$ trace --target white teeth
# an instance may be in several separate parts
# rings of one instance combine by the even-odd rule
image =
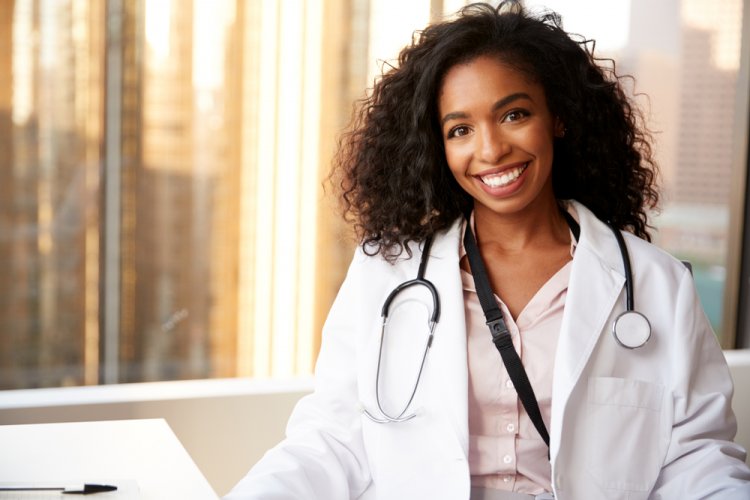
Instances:
[[[507,186],[517,179],[523,172],[527,168],[528,164],[524,164],[522,166],[511,169],[500,174],[493,174],[481,177],[482,182],[493,188]]]

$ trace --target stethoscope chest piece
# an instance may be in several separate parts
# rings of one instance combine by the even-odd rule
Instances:
[[[647,318],[642,314],[636,311],[630,310],[624,312],[617,317],[613,325],[613,334],[616,341],[622,346],[629,349],[635,349],[641,347],[647,343],[651,335],[651,327]]]

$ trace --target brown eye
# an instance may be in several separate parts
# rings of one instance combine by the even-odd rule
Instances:
[[[451,129],[448,134],[448,138],[459,137],[466,136],[469,132],[469,128],[465,126],[458,126]]]
[[[530,115],[526,110],[514,110],[507,113],[502,121],[510,122],[517,121]]]

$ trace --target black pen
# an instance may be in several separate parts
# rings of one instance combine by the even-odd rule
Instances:
[[[114,491],[118,490],[116,485],[92,484],[87,483],[87,484],[64,487],[65,486],[26,486],[22,485],[4,486],[0,486],[0,491],[60,491],[64,494],[89,494]]]

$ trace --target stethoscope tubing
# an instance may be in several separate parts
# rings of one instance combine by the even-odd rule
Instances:
[[[610,223],[608,224],[615,236],[620,250],[624,269],[626,292],[626,308],[627,312],[634,312],[634,296],[632,272],[629,253],[628,249],[620,230]]]
[[[425,241],[419,268],[417,278],[402,283],[392,290],[384,302],[381,312],[382,322],[375,385],[375,396],[377,407],[383,417],[377,417],[364,408],[363,413],[375,423],[395,423],[408,421],[415,417],[417,413],[406,414],[412,403],[419,385],[426,361],[428,352],[432,344],[435,329],[440,317],[440,302],[437,290],[432,282],[424,278],[432,242],[431,235]],[[384,342],[390,307],[394,299],[401,292],[414,286],[422,286],[428,289],[433,299],[433,310],[429,322],[429,334],[422,357],[412,392],[403,410],[396,416],[391,415],[383,409],[379,393],[380,377]]]
[[[386,299],[381,310],[381,315],[384,325],[388,317],[388,312],[391,304],[397,295],[405,289],[415,286],[425,286],[430,292],[433,299],[433,311],[430,320],[431,323],[436,323],[439,321],[440,313],[440,303],[438,293],[436,288],[430,281],[420,277],[404,282],[394,288]]]
[[[431,320],[430,325],[430,333],[423,353],[419,370],[414,384],[413,389],[408,401],[399,415],[394,417],[388,413],[383,409],[379,395],[380,368],[382,359],[382,355],[387,317],[384,317],[381,332],[380,346],[377,367],[375,386],[376,403],[380,412],[383,417],[379,418],[373,415],[367,410],[363,408],[363,412],[372,420],[377,423],[395,423],[408,421],[415,417],[416,413],[405,415],[411,404],[415,396],[425,364],[428,350],[431,346],[434,336],[434,332],[437,322]]]

